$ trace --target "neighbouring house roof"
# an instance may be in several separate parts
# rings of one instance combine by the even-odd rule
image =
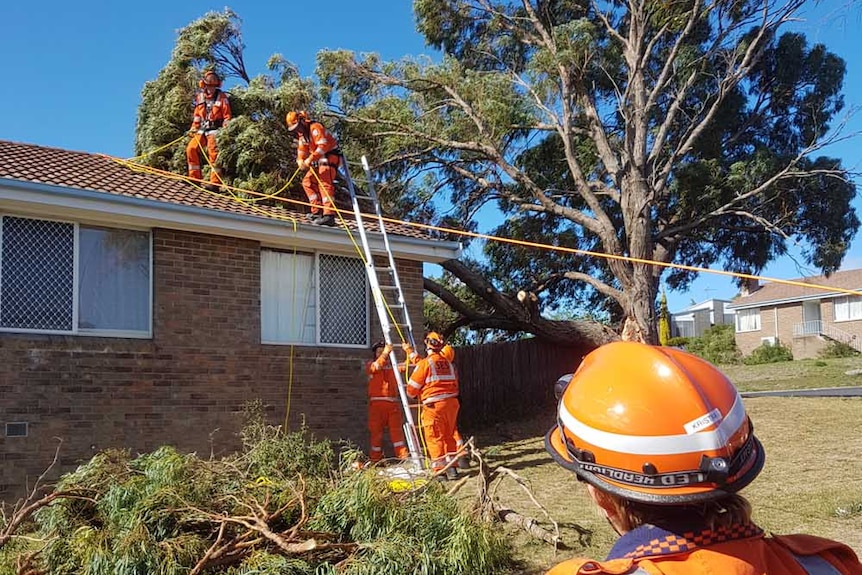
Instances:
[[[756,290],[745,296],[740,295],[734,298],[729,308],[736,309],[797,302],[801,301],[846,296],[846,292],[826,290],[816,287],[809,287],[771,282],[762,285]],[[823,275],[794,279],[795,282],[845,290],[858,290],[862,296],[862,268],[836,272],[827,277]]]
[[[173,223],[182,229],[182,218],[175,213],[185,213],[189,229],[218,233],[219,225],[213,222],[203,223],[201,216],[216,217],[222,221],[223,232],[242,238],[244,228],[248,235],[265,241],[267,234],[259,224],[278,228],[283,236],[286,226],[294,230],[291,219],[298,221],[299,236],[328,237],[324,243],[347,242],[343,229],[311,225],[305,219],[305,208],[290,209],[286,203],[259,208],[237,201],[229,196],[202,190],[184,181],[157,174],[138,172],[106,155],[75,151],[0,140],[0,208],[24,208],[28,203],[41,205],[37,215],[49,215],[51,206],[66,207],[61,213],[67,217],[80,216],[100,202],[111,204],[120,224],[132,214],[154,226],[158,224],[157,213],[174,212]],[[387,223],[386,228],[397,256],[412,252],[422,256],[423,261],[440,261],[458,256],[461,246],[457,242],[436,240],[423,230],[405,225]],[[347,228],[355,232],[357,227],[351,211],[346,219]],[[376,222],[366,221],[366,232],[380,232]],[[226,224],[224,218],[243,221],[246,225],[239,225],[236,221]],[[370,240],[373,246],[379,248],[383,241]],[[253,222],[260,228],[253,231]]]

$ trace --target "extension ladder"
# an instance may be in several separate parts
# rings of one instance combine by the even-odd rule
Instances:
[[[366,270],[384,340],[389,345],[393,345],[393,335],[401,334],[411,346],[415,348],[413,330],[391,247],[384,223],[379,201],[373,183],[372,175],[366,157],[362,155],[362,165],[366,175],[368,191],[367,195],[358,193],[350,176],[346,159],[342,163],[360,238],[365,257]],[[405,419],[404,428],[407,445],[411,459],[419,468],[423,467],[424,457],[409,402],[404,381],[393,346],[389,356],[395,377]],[[377,223],[382,237],[387,263],[381,267],[376,264],[368,239],[363,214],[358,203],[360,199],[369,200],[373,206],[375,215],[370,218]],[[411,358],[407,358],[408,365]]]

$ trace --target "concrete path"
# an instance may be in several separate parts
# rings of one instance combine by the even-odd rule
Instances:
[[[762,391],[742,392],[739,394],[743,397],[780,396],[791,397],[858,397],[862,396],[862,386],[855,386],[853,387],[840,387],[809,389],[789,390]]]

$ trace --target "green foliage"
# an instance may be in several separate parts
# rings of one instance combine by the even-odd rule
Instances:
[[[396,574],[404,573],[404,565],[412,565],[410,572],[427,573],[490,573],[507,563],[508,550],[502,538],[487,526],[476,521],[468,514],[459,512],[457,504],[437,483],[424,492],[406,494],[396,498],[388,491],[385,480],[373,474],[364,473],[350,476],[345,482],[343,489],[330,492],[321,499],[311,524],[314,529],[345,534],[351,540],[372,541],[361,551],[362,563],[351,563],[343,573],[361,575]]]
[[[833,340],[828,343],[826,347],[819,352],[818,357],[824,359],[835,358],[854,357],[859,355],[859,351],[848,344]]]
[[[790,241],[803,247],[807,261],[825,271],[835,270],[860,224],[851,202],[856,189],[838,160],[816,156],[843,104],[844,61],[798,34],[782,30],[799,4],[719,3],[717,10],[697,3],[652,3],[636,10],[626,3],[604,3],[601,13],[577,1],[496,3],[493,10],[474,0],[414,0],[417,25],[430,45],[444,52],[438,63],[409,59],[393,62],[341,52],[320,54],[318,73],[351,120],[351,136],[378,151],[378,165],[403,188],[404,205],[418,206],[436,194],[470,230],[478,209],[491,202],[506,215],[494,234],[526,242],[564,246],[590,252],[577,254],[538,250],[532,245],[487,243],[488,272],[495,285],[510,292],[522,289],[539,294],[548,309],[569,301],[611,317],[653,318],[657,289],[663,279],[671,289],[685,289],[695,273],[604,259],[602,254],[651,258],[693,266],[755,272],[786,252]],[[657,325],[644,325],[644,332],[658,338]]]
[[[210,551],[212,562],[203,572],[237,574],[367,574],[420,572],[440,574],[503,572],[509,563],[509,548],[503,540],[450,497],[435,482],[415,492],[395,494],[388,489],[388,480],[373,470],[352,472],[353,452],[345,451],[339,468],[333,446],[327,441],[315,441],[306,427],[290,433],[264,422],[262,406],[258,402],[248,408],[248,421],[241,434],[243,450],[227,458],[203,460],[166,446],[134,458],[126,451],[104,451],[60,480],[56,489],[79,493],[81,497],[60,499],[38,511],[33,518],[35,534],[46,543],[35,564],[45,575],[93,575],[188,574]],[[0,573],[10,572],[28,546],[23,538],[0,550]],[[262,531],[253,531],[246,526],[262,524],[286,544],[315,542],[311,551],[287,553]],[[223,554],[219,560],[211,551],[220,549]]]
[[[185,151],[187,139],[181,137],[188,131],[192,118],[192,104],[202,72],[212,68],[224,78],[223,89],[228,95],[234,119],[218,133],[219,156],[217,161],[232,185],[262,193],[271,193],[284,187],[295,172],[293,138],[288,135],[283,120],[289,109],[314,109],[314,88],[311,81],[300,78],[296,67],[279,55],[273,55],[266,64],[269,72],[252,78],[247,74],[243,57],[244,46],[240,18],[228,8],[221,12],[210,12],[180,30],[171,58],[155,79],[144,84],[136,129],[135,152],[145,164],[161,169],[185,174],[187,170]],[[283,196],[304,200],[297,177]],[[166,146],[177,138],[182,138],[172,146]]]
[[[666,345],[670,347],[678,347],[686,350],[690,343],[692,338],[679,336],[681,337],[675,337],[668,339],[667,343]]]
[[[775,363],[789,361],[793,361],[793,355],[789,348],[778,343],[774,345],[768,344],[764,344],[754,349],[751,354],[743,359],[744,365],[756,365],[770,363]]]
[[[685,349],[690,352],[701,357],[714,364],[723,365],[734,364],[740,362],[740,352],[736,346],[734,329],[734,325],[715,325],[707,330],[702,336],[688,339]]]

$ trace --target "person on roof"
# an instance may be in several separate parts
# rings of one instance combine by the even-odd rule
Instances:
[[[209,176],[211,184],[206,187],[212,190],[218,189],[222,185],[221,170],[216,163],[218,152],[216,137],[218,130],[225,126],[232,116],[229,101],[226,94],[220,90],[222,81],[220,77],[216,72],[210,70],[205,72],[193,102],[193,118],[190,130],[191,138],[186,149],[189,177],[198,181],[202,180],[202,151],[206,149],[206,156],[211,167]]]
[[[387,428],[397,458],[406,460],[409,456],[404,437],[402,407],[400,401],[395,374],[389,358],[392,347],[381,340],[373,345],[372,349],[375,359],[366,363],[366,374],[368,378],[368,395],[369,399],[368,418],[368,425],[370,436],[370,449],[369,460],[373,463],[379,462],[383,457],[383,440],[384,432]]]
[[[591,499],[619,536],[606,560],[572,559],[556,565],[547,575],[604,574],[626,575],[731,573],[737,575],[862,575],[862,567],[853,551],[842,543],[808,535],[768,536],[751,520],[751,504],[737,492],[754,480],[763,467],[765,456],[737,390],[724,374],[705,360],[675,348],[657,347],[635,342],[616,342],[604,345],[587,355],[568,382],[558,381],[559,398],[557,422],[546,435],[545,446],[555,461],[584,481]]]
[[[459,390],[458,378],[453,364],[441,354],[445,344],[442,336],[435,332],[429,332],[424,340],[427,353],[425,358],[419,359],[407,385],[407,394],[411,397],[418,397],[421,404],[421,422],[433,471],[439,474],[448,464],[448,454],[454,454],[457,450],[454,436],[459,408],[458,394]],[[451,466],[446,469],[446,479],[457,479],[458,475],[457,470]],[[404,344],[404,350],[413,361],[416,357],[409,344]]]
[[[308,216],[312,223],[320,225],[334,225],[334,200],[335,192],[334,183],[341,156],[337,140],[321,123],[309,119],[305,111],[289,111],[286,117],[287,130],[298,140],[296,161],[300,170],[308,170],[302,181],[302,186],[311,206]]]

